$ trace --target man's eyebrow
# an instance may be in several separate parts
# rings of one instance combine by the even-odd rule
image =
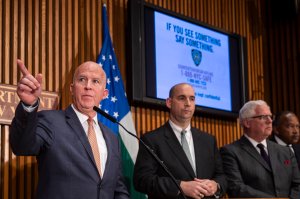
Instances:
[[[190,96],[186,95],[179,95],[175,97],[179,97],[192,98],[190,97],[195,98],[195,96],[193,95]]]

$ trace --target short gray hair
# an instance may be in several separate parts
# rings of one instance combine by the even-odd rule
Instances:
[[[265,101],[261,100],[252,100],[254,101],[249,101],[243,105],[244,106],[240,109],[239,114],[239,118],[241,122],[242,120],[256,115],[255,110],[257,106],[261,106],[264,105],[270,108],[268,104]]]

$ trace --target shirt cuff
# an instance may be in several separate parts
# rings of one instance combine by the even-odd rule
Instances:
[[[21,101],[22,106],[26,112],[30,112],[29,113],[34,111],[38,106],[39,104],[39,99],[32,105],[28,105]]]

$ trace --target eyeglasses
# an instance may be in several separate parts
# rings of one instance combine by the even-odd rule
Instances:
[[[273,120],[274,118],[274,116],[272,115],[256,115],[258,116],[248,117],[253,119],[258,118],[256,119],[267,121],[268,119]]]

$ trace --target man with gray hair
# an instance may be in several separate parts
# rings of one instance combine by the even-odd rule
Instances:
[[[64,110],[38,111],[39,101],[43,87],[42,82],[43,77],[41,73],[34,77],[27,69],[22,60],[16,60],[22,75],[17,88],[17,93],[21,101],[17,106],[10,130],[9,140],[11,148],[15,155],[25,155],[36,156],[38,165],[38,174],[39,178],[37,184],[36,199],[81,199],[85,198],[92,199],[129,199],[130,197],[124,179],[122,172],[120,146],[118,139],[111,131],[110,129],[98,121],[97,114],[93,109],[94,106],[98,106],[101,100],[107,96],[108,92],[106,88],[106,75],[104,71],[97,63],[89,61],[83,63],[77,67],[74,73],[73,81],[70,85],[70,95],[72,95],[72,103]]]
[[[229,197],[242,198],[273,198],[278,197],[295,199],[299,199],[300,193],[299,187],[300,183],[300,175],[295,157],[291,150],[268,140],[266,138],[272,134],[272,114],[270,108],[266,102],[261,100],[249,101],[241,108],[239,116],[240,123],[245,134],[238,140],[221,148],[221,154],[223,162],[224,171],[227,177],[228,183],[228,193]]]

